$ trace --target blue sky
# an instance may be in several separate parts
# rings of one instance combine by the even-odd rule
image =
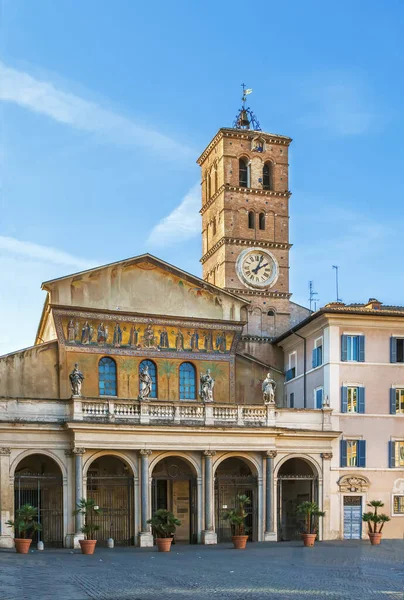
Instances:
[[[74,3],[69,0],[30,2],[22,0],[0,0],[0,166],[1,174],[0,253],[2,329],[0,333],[0,354],[32,345],[44,297],[41,281],[148,251],[200,276],[199,170],[195,160],[220,127],[230,127],[240,103],[240,85],[243,81],[254,90],[249,99],[263,130],[293,137],[290,157],[291,221],[291,289],[295,302],[307,304],[309,279],[313,280],[321,305],[335,298],[333,264],[340,265],[340,295],[345,302],[365,301],[372,295],[387,304],[404,304],[402,271],[403,191],[402,111],[404,59],[402,31],[404,3],[394,0],[384,3],[368,0],[329,2],[311,0],[280,2],[256,0],[252,6],[238,0],[155,2],[88,0]]]

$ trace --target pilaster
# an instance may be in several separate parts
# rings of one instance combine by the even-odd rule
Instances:
[[[13,519],[14,508],[13,493],[13,489],[10,485],[10,459],[11,449],[7,447],[0,447],[0,548],[11,548],[14,546],[13,537],[13,530],[6,524],[6,520]]]

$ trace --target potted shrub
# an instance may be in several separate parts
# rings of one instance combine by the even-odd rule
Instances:
[[[372,545],[379,545],[381,540],[382,534],[382,530],[385,523],[391,520],[390,517],[384,514],[378,514],[378,509],[384,506],[383,502],[376,500],[372,500],[366,505],[373,508],[373,512],[367,512],[362,515],[362,520],[367,523],[368,527],[368,534],[370,541]]]
[[[82,498],[77,505],[77,509],[73,511],[73,515],[82,514],[84,517],[84,524],[81,528],[81,532],[85,534],[85,539],[79,541],[80,546],[83,554],[93,554],[94,552],[97,541],[94,537],[95,532],[99,530],[99,525],[94,523],[94,517],[103,514],[93,499],[88,499]]]
[[[325,512],[319,510],[317,503],[308,501],[306,501],[297,506],[296,511],[298,515],[304,517],[304,530],[302,534],[303,543],[305,547],[310,547],[314,546],[318,531],[318,519],[324,516]]]
[[[16,510],[15,520],[9,520],[5,523],[10,527],[12,527],[17,535],[19,536],[14,538],[16,551],[18,553],[28,553],[32,540],[33,534],[37,531],[41,531],[41,525],[37,522],[38,514],[38,509],[29,504],[25,504]]]
[[[146,522],[152,526],[159,552],[169,552],[170,550],[173,539],[173,534],[175,533],[176,527],[181,525],[181,521],[177,519],[173,513],[165,509],[159,509],[153,514],[152,518]]]
[[[232,533],[232,540],[235,549],[245,549],[248,538],[246,531],[245,521],[247,514],[244,507],[252,502],[246,494],[239,494],[236,498],[237,507],[228,511],[223,514],[223,518],[228,521],[229,521]]]

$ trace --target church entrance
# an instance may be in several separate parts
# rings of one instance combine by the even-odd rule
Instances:
[[[228,521],[223,519],[223,514],[237,506],[237,495],[244,494],[250,498],[251,502],[245,509],[247,513],[246,526],[250,541],[257,541],[257,478],[253,473],[248,464],[243,459],[231,457],[225,460],[218,467],[215,474],[215,509],[216,529],[218,542],[222,542],[231,541],[231,529]]]
[[[63,490],[62,475],[59,467],[54,460],[45,455],[33,454],[23,459],[17,467],[14,479],[14,488],[15,510],[28,503],[38,509],[38,520],[42,527],[42,531],[34,533],[33,542],[43,541],[46,546],[57,547],[63,547]]]
[[[168,457],[158,462],[153,470],[152,477],[152,513],[159,509],[163,509],[170,510],[181,522],[181,526],[177,527],[175,535],[174,542],[193,543],[197,543],[197,494],[196,475],[192,466],[185,460],[178,457]]]
[[[312,467],[306,460],[299,458],[291,458],[280,467],[278,474],[278,541],[286,541],[300,539],[301,532],[303,531],[304,519],[296,515],[296,509],[299,504],[306,501],[311,501],[318,502],[318,478]]]
[[[95,532],[95,537],[99,542],[105,544],[108,538],[113,538],[115,545],[134,545],[134,501],[133,472],[125,462],[116,456],[107,456],[96,459],[90,466],[87,475],[87,499],[93,499],[102,511],[95,519],[96,524],[101,528]]]

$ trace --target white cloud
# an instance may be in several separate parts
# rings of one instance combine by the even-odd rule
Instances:
[[[177,244],[192,238],[201,233],[201,218],[199,212],[201,199],[200,198],[200,184],[196,183],[188,192],[177,207],[167,216],[160,221],[152,230],[148,238],[147,243],[155,247],[162,247]]]
[[[323,129],[340,136],[362,135],[372,128],[380,124],[380,118],[373,110],[371,98],[359,76],[354,76],[350,73],[333,73],[310,78],[303,87],[303,97],[306,101],[307,112],[303,109],[303,113],[299,121],[308,128]]]
[[[149,127],[104,108],[96,103],[59,89],[51,82],[37,79],[25,72],[8,67],[0,61],[0,100],[16,104],[27,109],[44,115],[56,121],[86,132],[102,135],[115,143],[142,147],[160,153],[165,157],[176,156],[187,156],[191,153],[190,149],[167,136],[151,129]]]
[[[11,237],[0,236],[0,249],[10,254],[16,254],[24,257],[30,260],[38,260],[50,263],[69,266],[84,270],[92,267],[97,264],[93,261],[87,261],[51,247],[41,245],[34,243],[22,241]]]

